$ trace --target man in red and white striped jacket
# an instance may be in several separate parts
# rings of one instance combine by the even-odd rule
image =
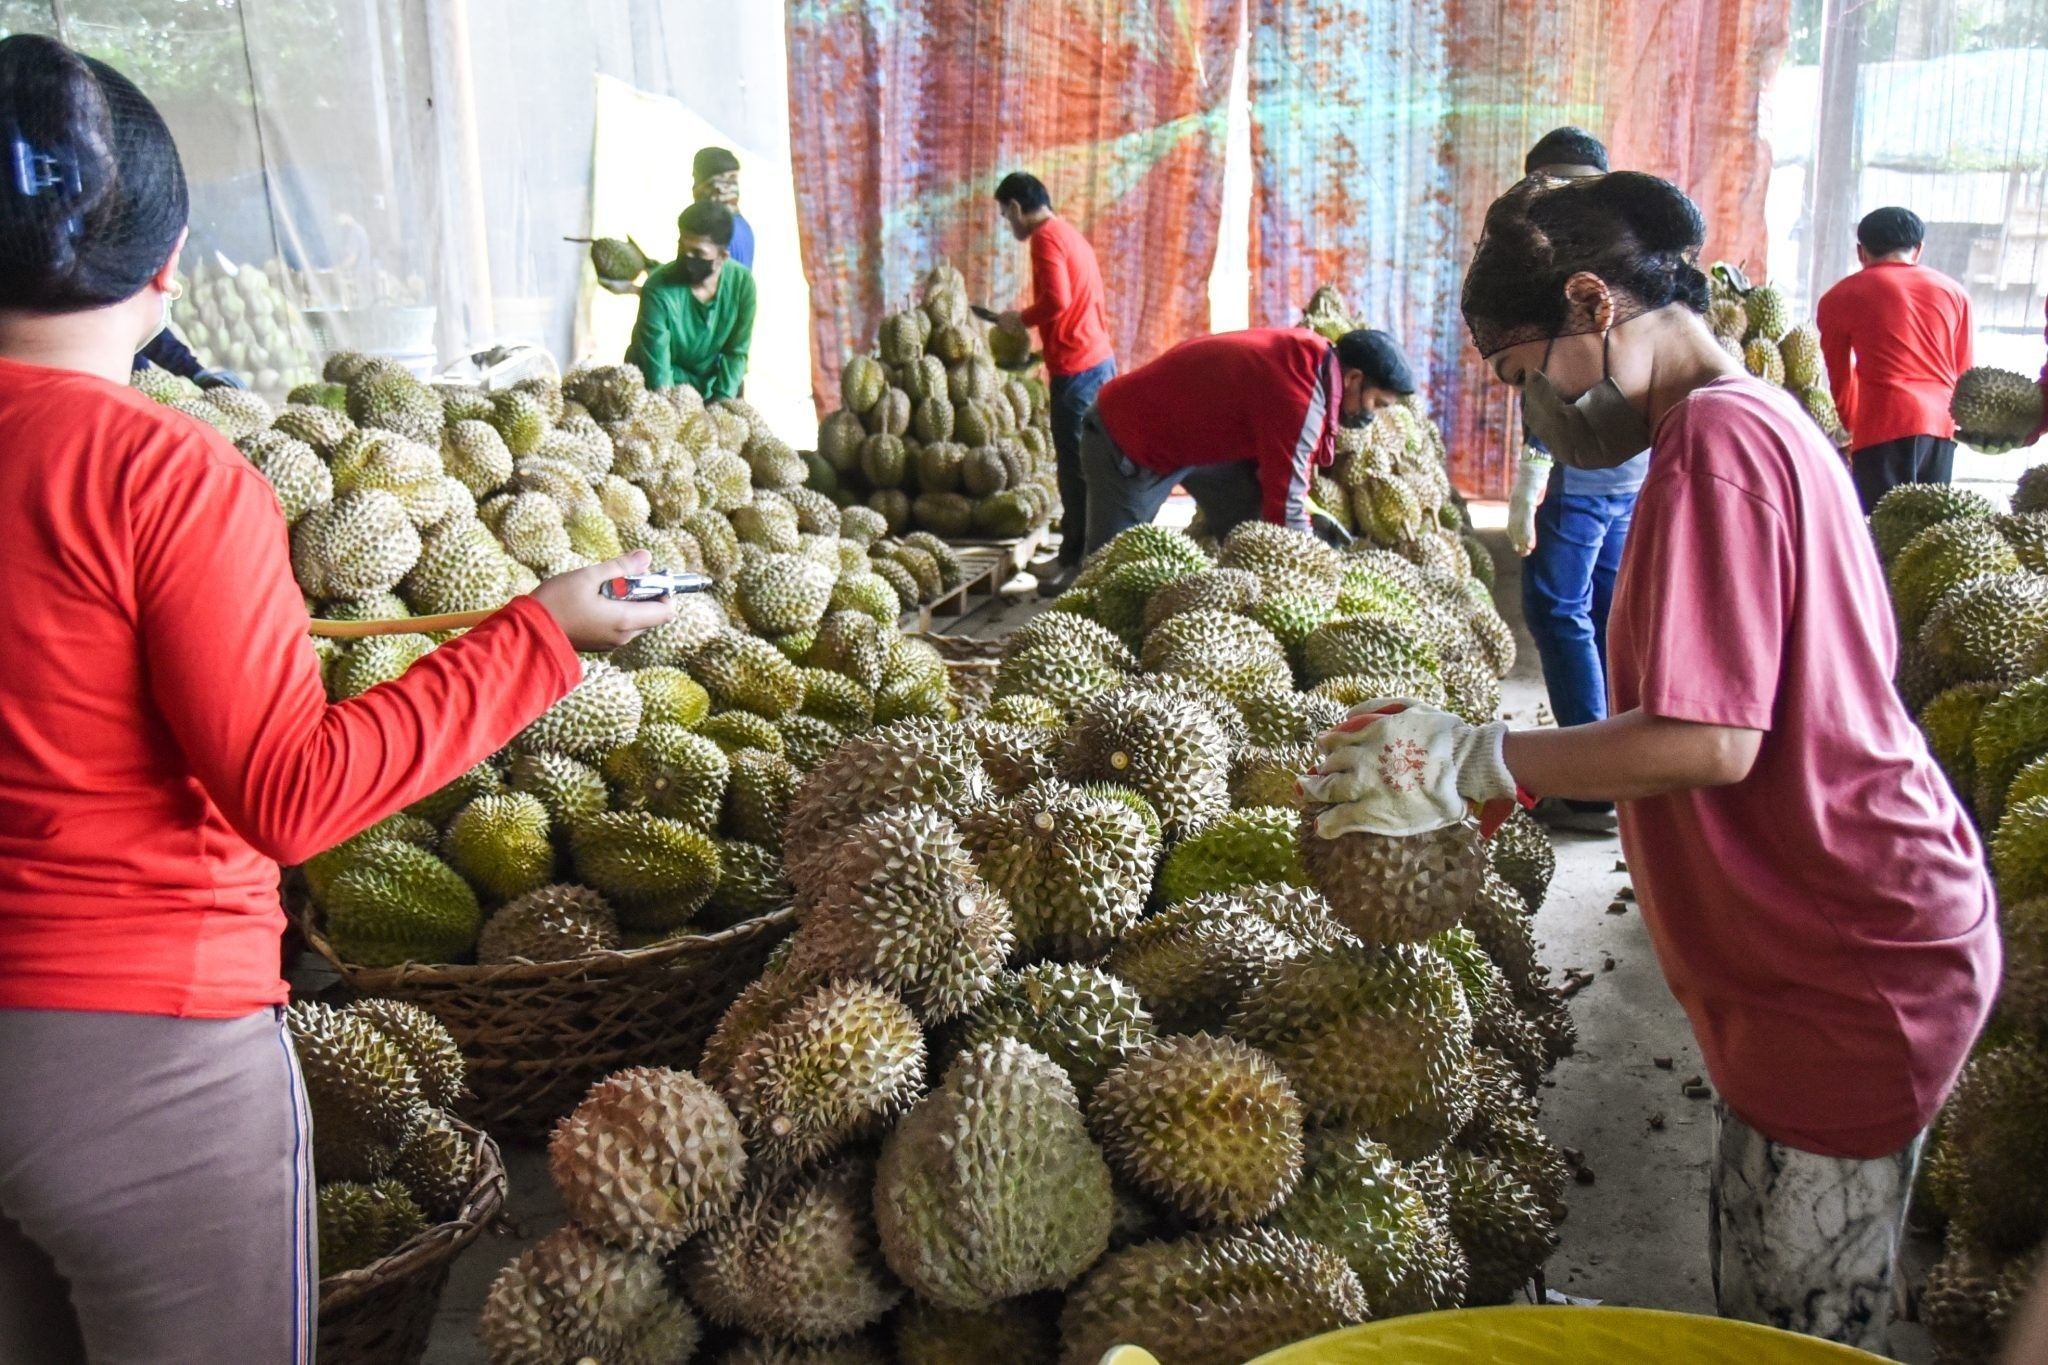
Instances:
[[[1334,344],[1304,328],[1266,328],[1196,337],[1105,385],[1081,424],[1081,470],[1087,485],[1086,550],[1091,553],[1124,529],[1151,522],[1176,485],[1184,486],[1202,510],[1210,532],[1220,537],[1251,518],[1309,531],[1308,488],[1314,471],[1332,462],[1338,426],[1365,426],[1376,412],[1415,390],[1407,360],[1385,332],[1350,331]]]

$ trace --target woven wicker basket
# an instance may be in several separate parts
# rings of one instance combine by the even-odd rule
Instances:
[[[453,1261],[495,1217],[505,1198],[506,1175],[497,1146],[486,1134],[460,1124],[476,1155],[477,1179],[454,1219],[427,1230],[376,1263],[323,1278],[319,1286],[318,1359],[325,1365],[413,1365],[424,1356],[432,1325]]]
[[[769,953],[794,924],[794,911],[786,908],[713,934],[676,939],[636,950],[599,953],[565,962],[496,965],[408,964],[390,968],[369,968],[345,962],[307,916],[299,921],[309,945],[336,968],[354,995],[408,1000],[445,1023],[466,1058],[471,1095],[458,1112],[503,1141],[538,1140],[601,1078],[623,1068],[644,1065],[692,1067],[709,1033],[734,997],[759,974]]]

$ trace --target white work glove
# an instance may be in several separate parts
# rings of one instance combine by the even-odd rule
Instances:
[[[1552,469],[1552,460],[1526,446],[1522,452],[1510,501],[1506,535],[1512,548],[1519,557],[1527,557],[1536,546],[1535,512],[1542,500]]]
[[[1317,833],[1332,840],[1357,830],[1402,838],[1451,826],[1492,805],[1504,819],[1516,796],[1516,784],[1502,757],[1505,721],[1477,727],[1413,699],[1375,699],[1353,708],[1346,720],[1319,737],[1317,766],[1298,780],[1301,791],[1310,800],[1329,807],[1317,816]]]

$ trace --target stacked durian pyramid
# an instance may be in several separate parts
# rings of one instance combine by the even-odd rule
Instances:
[[[1706,320],[1721,345],[1744,364],[1751,374],[1786,389],[1796,398],[1832,443],[1843,445],[1848,438],[1833,401],[1817,328],[1811,323],[1792,324],[1790,308],[1780,288],[1767,282],[1751,283],[1738,268],[1726,262],[1714,264],[1709,273],[1710,302]]]
[[[1009,637],[987,712],[958,724],[908,720],[851,737],[799,782],[782,825],[783,870],[797,893],[798,928],[721,1020],[695,1071],[638,1069],[603,1081],[553,1135],[549,1167],[573,1222],[505,1267],[479,1326],[497,1364],[711,1360],[1093,1365],[1110,1344],[1132,1341],[1185,1365],[1222,1365],[1354,1321],[1513,1297],[1554,1247],[1568,1168],[1537,1122],[1536,1085],[1572,1037],[1568,1014],[1537,961],[1529,923],[1555,865],[1546,835],[1521,814],[1487,844],[1469,823],[1422,839],[1320,838],[1293,790],[1316,736],[1362,696],[1479,697],[1505,667],[1505,638],[1474,579],[1370,547],[1344,557],[1307,535],[1252,524],[1211,554],[1181,532],[1138,527],[1090,558],[1078,588]]]
[[[883,319],[876,352],[849,358],[841,374],[841,407],[820,422],[812,484],[846,506],[859,502],[883,515],[891,534],[900,535],[914,527],[947,539],[1020,537],[1045,524],[1058,511],[1047,385],[1016,370],[1028,361],[1029,333],[982,323],[971,314],[962,276],[944,263],[926,272],[917,303]]]
[[[312,333],[294,299],[297,283],[280,261],[234,266],[212,255],[199,258],[185,277],[186,295],[174,308],[170,324],[206,366],[237,371],[254,389],[276,395],[314,378],[316,349]]]
[[[926,535],[887,539],[878,513],[838,506],[803,484],[805,464],[741,402],[704,405],[686,388],[650,395],[633,368],[601,366],[495,393],[428,386],[383,363],[340,354],[327,362],[325,388],[273,414],[255,396],[226,389],[170,401],[221,427],[269,479],[292,526],[293,567],[315,617],[377,620],[496,606],[548,575],[645,548],[658,566],[713,574],[717,593],[679,599],[676,619],[607,657],[586,658],[582,683],[499,753],[448,787],[308,862],[304,876],[335,949],[353,963],[550,961],[733,924],[785,904],[790,894],[777,862],[782,813],[799,778],[849,735],[895,719],[955,714],[945,662],[930,645],[898,632],[899,612],[958,581],[959,565],[947,545]],[[316,638],[329,695],[348,699],[401,674],[444,637],[400,632],[347,645]]]
[[[340,1008],[307,1001],[289,1007],[287,1021],[313,1121],[320,1264],[322,1278],[371,1265],[430,1227],[454,1219],[477,1181],[476,1152],[448,1112],[465,1091],[464,1059],[446,1030],[430,1014],[406,1002],[371,999]]]
[[[1995,1014],[1935,1127],[1923,1167],[1922,1202],[1948,1220],[1946,1253],[1925,1286],[1919,1307],[1943,1365],[1990,1362],[2038,1267],[2048,1235],[2048,466],[2027,470],[2007,513],[1976,491],[1945,485],[1906,485],[1890,492],[1875,508],[1870,524],[1887,576],[1903,642],[1898,686],[1924,731],[1931,751],[1975,818],[1988,850],[1997,891],[2006,965]]]
[[[1477,538],[1463,502],[1449,482],[1441,431],[1428,417],[1419,397],[1380,412],[1365,429],[1339,429],[1333,466],[1313,472],[1310,499],[1353,536],[1449,574],[1470,574],[1490,589],[1494,572],[1493,560]],[[1300,323],[1333,341],[1360,326],[1336,287],[1325,285],[1315,291]]]

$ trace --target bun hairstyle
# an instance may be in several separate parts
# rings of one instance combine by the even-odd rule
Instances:
[[[0,39],[0,307],[62,313],[109,305],[136,295],[168,260],[188,217],[188,188],[174,141],[159,112],[131,82],[108,66],[41,35],[22,34]]]
[[[1565,281],[1586,271],[1602,279],[1616,295],[1622,318],[1678,303],[1703,314],[1709,301],[1709,282],[1697,265],[1697,254],[1705,239],[1705,222],[1693,201],[1672,183],[1648,174],[1625,171],[1570,181],[1534,176],[1514,186],[1488,209],[1483,234],[1463,283],[1462,308],[1476,346],[1487,356],[1526,339],[1557,336],[1567,329]]]

